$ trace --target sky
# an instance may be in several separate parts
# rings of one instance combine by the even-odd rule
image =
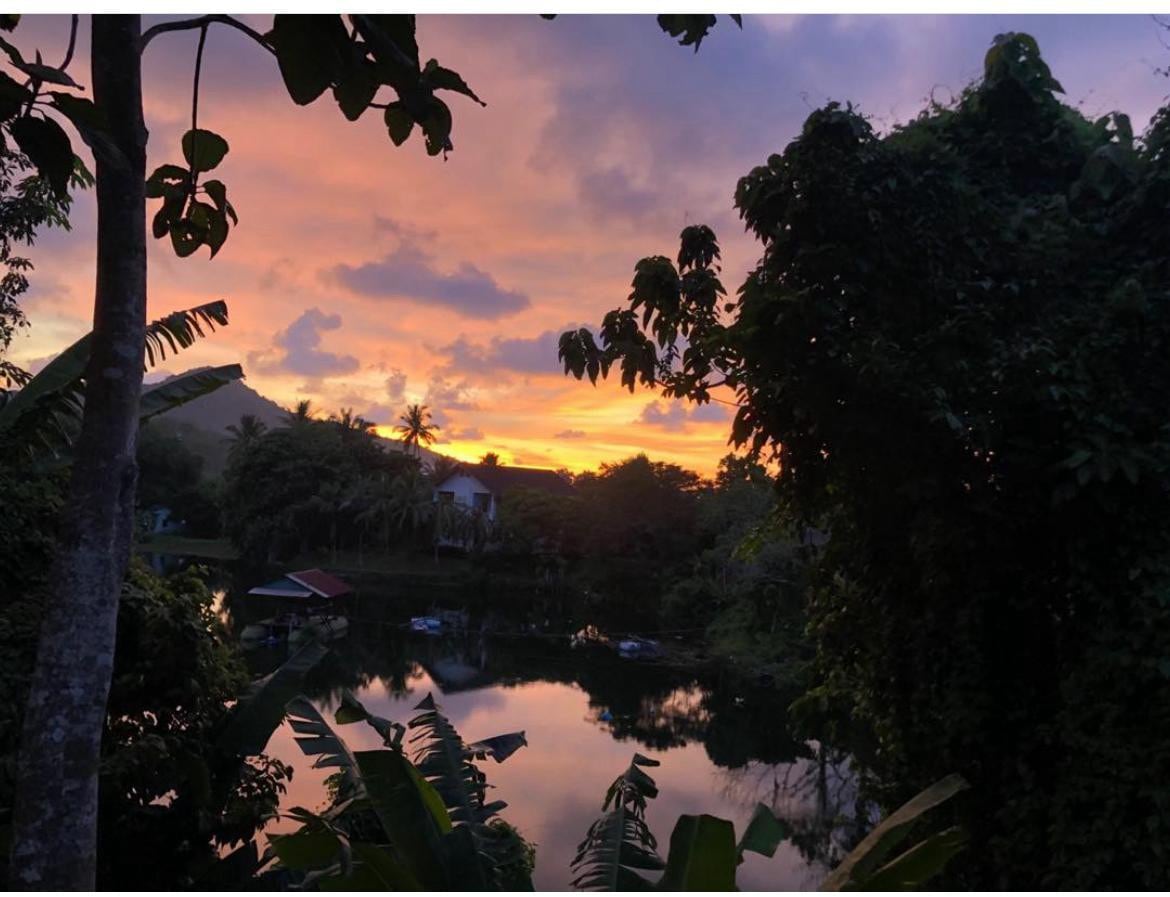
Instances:
[[[737,179],[795,138],[806,115],[829,100],[853,101],[881,132],[918,114],[931,96],[944,101],[980,74],[984,51],[997,33],[1031,32],[1072,103],[1092,117],[1120,109],[1142,130],[1170,90],[1158,68],[1170,64],[1170,34],[1148,16],[744,16],[742,31],[723,18],[696,54],[660,32],[651,17],[419,16],[420,56],[458,71],[488,106],[451,94],[454,152],[429,158],[417,131],[402,148],[392,145],[377,109],[348,123],[328,94],[308,107],[292,104],[272,57],[229,28],[212,28],[205,51],[198,123],[226,137],[231,151],[214,175],[224,181],[241,221],[217,257],[175,258],[167,242],[152,241],[149,258],[149,317],[223,298],[228,301],[232,323],[165,364],[163,371],[240,362],[249,386],[287,406],[304,397],[327,413],[349,406],[389,434],[407,402],[425,402],[441,427],[437,450],[467,461],[493,450],[507,463],[582,470],[642,452],[710,474],[725,453],[733,407],[716,403],[697,408],[640,390],[629,395],[616,380],[594,386],[564,376],[556,357],[557,336],[570,327],[598,325],[605,312],[624,303],[636,261],[645,255],[676,255],[678,232],[690,222],[714,226],[724,249],[724,285],[733,293],[760,254],[735,214],[732,198]],[[32,325],[14,341],[10,357],[35,369],[91,327],[96,213],[91,193],[76,199],[72,231],[45,231],[29,254],[36,266],[24,306]],[[156,37],[144,57],[144,101],[150,138],[148,168],[182,159],[178,140],[189,126],[196,31]],[[30,15],[13,35],[27,58],[38,47],[49,62],[63,58],[69,18]],[[85,21],[71,74],[88,84]],[[271,19],[257,15],[249,23],[265,31]]]

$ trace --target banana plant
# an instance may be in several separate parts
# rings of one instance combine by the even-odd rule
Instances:
[[[680,815],[671,836],[669,851],[665,862],[657,852],[657,841],[645,821],[646,802],[658,794],[656,783],[643,769],[659,763],[636,753],[629,768],[612,783],[603,803],[603,815],[592,824],[571,865],[578,874],[572,886],[585,890],[735,891],[736,869],[747,851],[770,857],[791,831],[762,803],[758,805],[738,844],[732,822],[708,815]],[[912,890],[936,876],[967,843],[962,829],[954,826],[922,840],[894,858],[886,860],[922,816],[968,787],[962,776],[951,775],[929,787],[884,820],[827,877],[820,890]],[[658,880],[649,879],[645,873],[662,870]]]
[[[71,445],[80,423],[84,404],[85,378],[90,358],[91,333],[82,337],[59,354],[18,390],[0,394],[0,434],[11,434],[32,453],[45,449],[55,453]],[[147,325],[144,366],[149,369],[207,334],[228,323],[228,306],[221,300],[170,314]],[[213,391],[232,381],[243,377],[242,368],[237,364],[191,371],[144,390],[140,402],[140,420],[144,420]]]
[[[300,876],[298,886],[328,890],[381,889],[478,890],[499,888],[504,880],[531,890],[531,882],[523,863],[524,843],[496,816],[506,803],[485,801],[486,778],[473,761],[491,758],[501,763],[527,742],[522,731],[467,744],[428,693],[407,726],[371,714],[352,694],[346,693],[333,719],[338,726],[364,721],[382,737],[383,750],[351,752],[311,703],[301,696],[288,702],[287,709],[299,748],[308,756],[317,757],[314,766],[339,769],[338,786],[333,804],[321,814],[295,807],[289,815],[302,824],[295,833],[273,836],[269,847],[278,867]],[[413,761],[407,757],[403,738],[408,730],[415,747]]]

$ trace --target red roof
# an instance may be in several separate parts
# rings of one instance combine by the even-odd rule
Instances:
[[[352,591],[351,587],[343,581],[319,569],[311,569],[287,574],[287,578],[303,586],[322,598],[333,598],[348,594]]]

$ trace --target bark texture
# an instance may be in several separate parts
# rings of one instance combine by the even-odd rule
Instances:
[[[51,576],[51,594],[41,632],[36,665],[24,719],[13,824],[10,884],[14,889],[94,889],[95,880],[100,747],[113,666],[118,602],[131,547],[136,476],[135,453],[143,369],[146,312],[145,163],[146,130],[143,122],[139,54],[140,17],[94,15],[92,25],[92,83],[94,102],[104,111],[111,136],[124,158],[124,164],[96,163],[96,196],[98,205],[95,313],[82,431],[77,443],[60,549]]]

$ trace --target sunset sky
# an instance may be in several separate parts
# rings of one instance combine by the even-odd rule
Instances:
[[[168,243],[151,242],[150,317],[222,297],[229,301],[231,325],[168,363],[166,371],[240,361],[250,386],[285,405],[306,397],[327,411],[346,406],[389,428],[406,402],[426,401],[443,427],[439,451],[469,460],[494,450],[508,463],[582,469],[642,451],[710,474],[725,451],[731,408],[719,405],[695,409],[608,383],[595,388],[561,375],[555,339],[567,326],[595,325],[627,295],[634,262],[645,254],[676,254],[678,233],[686,223],[711,223],[724,245],[724,283],[733,291],[758,255],[731,208],[736,179],[794,138],[809,111],[831,99],[852,100],[883,130],[918,113],[931,93],[944,100],[978,75],[986,46],[999,31],[1024,30],[1034,34],[1069,100],[1092,117],[1119,108],[1142,130],[1170,88],[1156,68],[1170,64],[1169,34],[1148,17],[745,17],[742,32],[722,19],[697,54],[672,42],[648,17],[419,17],[420,55],[459,71],[488,107],[451,95],[454,150],[447,159],[428,157],[418,133],[395,149],[376,110],[349,124],[328,95],[306,108],[290,101],[272,58],[233,30],[212,28],[205,55],[199,124],[226,136],[232,150],[217,171],[242,219],[217,258],[175,259]],[[91,326],[95,208],[90,194],[76,201],[73,232],[45,232],[31,254],[37,268],[24,306],[33,326],[15,339],[12,358],[35,369]],[[196,31],[157,37],[144,58],[150,166],[180,160],[179,137],[188,126]],[[27,57],[37,46],[49,62],[61,59],[68,32],[67,17],[26,17],[14,38]],[[89,85],[85,32],[73,77]],[[265,31],[268,16],[249,21]]]

